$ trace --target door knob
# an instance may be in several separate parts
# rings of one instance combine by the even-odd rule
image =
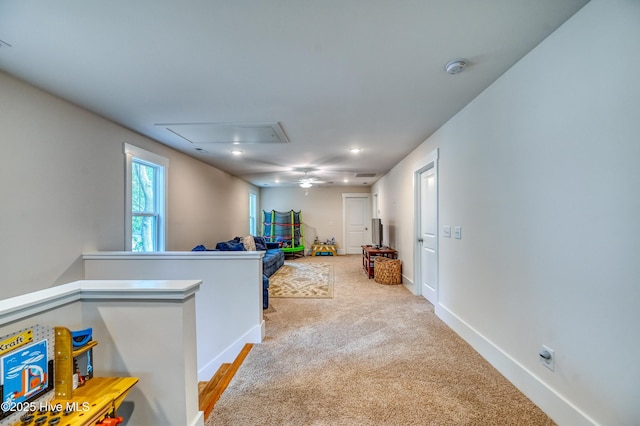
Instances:
[[[419,237],[418,242],[423,242],[423,240],[424,239],[420,238]]]

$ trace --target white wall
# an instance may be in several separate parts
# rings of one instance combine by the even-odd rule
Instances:
[[[439,147],[439,225],[463,226],[462,240],[439,237],[440,293],[436,311],[560,424],[596,423],[609,425],[640,424],[638,397],[640,346],[640,262],[640,215],[640,168],[636,165],[640,154],[640,86],[637,75],[640,59],[636,53],[640,36],[640,2],[629,0],[593,0],[491,86],[373,187],[380,195],[382,215],[396,225],[396,244],[408,275],[413,279],[413,173],[426,162],[426,155]],[[556,364],[553,373],[539,364],[537,352],[543,343],[555,350]],[[472,78],[472,67],[456,78]]]
[[[2,143],[0,162],[0,268],[4,277],[0,287],[0,299],[84,278],[81,256],[82,252],[124,249],[124,188],[125,160],[122,143],[127,142],[169,158],[169,177],[167,250],[189,250],[199,244],[211,245],[248,232],[248,192],[258,189],[249,184],[48,94],[0,72],[0,139]],[[48,254],[33,261],[34,252]]]
[[[261,209],[266,210],[286,211],[293,210],[302,212],[303,229],[306,247],[309,248],[316,236],[322,241],[335,238],[339,249],[344,248],[342,240],[343,236],[342,193],[370,193],[370,186],[337,186],[335,187],[313,187],[306,191],[302,188],[297,187],[281,188],[262,188]]]

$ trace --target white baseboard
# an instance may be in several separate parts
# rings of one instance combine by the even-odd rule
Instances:
[[[247,343],[261,343],[264,337],[265,331],[265,321],[263,320],[261,324],[253,327],[221,353],[209,360],[198,372],[198,381],[209,381],[215,374],[223,363],[232,363]]]
[[[204,426],[205,419],[204,418],[204,412],[202,411],[198,411],[198,415],[196,417],[190,424],[190,426]]]
[[[529,370],[515,360],[444,306],[439,304],[435,306],[435,314],[468,343],[484,358],[559,425],[596,425],[597,423],[568,400],[551,388]]]
[[[419,295],[418,289],[414,282],[413,281],[409,279],[403,274],[402,277],[402,283],[407,290],[408,290],[414,295]]]

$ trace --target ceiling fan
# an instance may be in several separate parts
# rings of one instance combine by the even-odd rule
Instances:
[[[314,176],[308,174],[309,170],[305,170],[304,172],[304,176],[298,180],[299,186],[306,189],[311,187],[315,184],[320,184],[325,182]]]
[[[246,176],[247,180],[259,186],[299,186],[304,185],[303,188],[307,188],[318,185],[346,184],[350,182],[351,185],[366,184],[377,176],[377,173],[371,173],[365,170],[351,169],[346,169],[320,166],[316,167],[304,166],[289,166],[281,164],[266,162],[264,160],[253,158],[243,160],[263,170]]]

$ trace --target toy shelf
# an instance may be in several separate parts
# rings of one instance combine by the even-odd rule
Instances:
[[[93,357],[93,348],[98,345],[98,341],[90,340],[80,347],[74,350],[72,332],[64,327],[55,327],[54,388],[54,397],[49,406],[61,408],[62,413],[50,412],[48,416],[56,416],[64,418],[63,424],[71,426],[98,425],[108,425],[122,423],[122,418],[116,417],[116,411],[131,388],[138,382],[138,378],[132,377],[93,377],[92,361]],[[77,370],[80,375],[85,372],[81,385],[74,389],[74,374]],[[80,369],[76,364],[82,358],[88,363]]]

